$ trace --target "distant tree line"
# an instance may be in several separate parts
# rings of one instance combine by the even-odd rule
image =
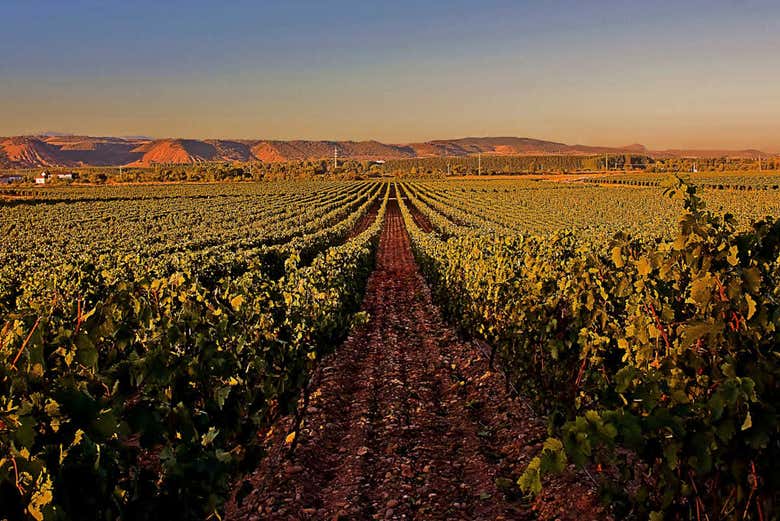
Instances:
[[[550,156],[498,156],[494,155],[470,156],[400,159],[388,161],[384,166],[385,172],[397,176],[432,177],[451,175],[499,175],[585,172],[611,170],[643,170],[649,172],[691,172],[695,170],[700,172],[780,170],[780,157],[770,158],[762,158],[760,164],[758,159],[720,158],[678,158],[656,159],[646,155],[630,154],[588,155],[584,156],[562,155]]]
[[[650,172],[691,172],[695,170],[703,172],[745,171],[770,170],[780,170],[780,158],[762,158],[759,165],[759,158],[751,159],[747,159],[727,158],[723,157],[721,158],[673,158],[657,160],[648,166],[647,170]]]
[[[380,165],[373,161],[346,160],[339,160],[335,168],[332,160],[315,160],[280,162],[222,163],[172,164],[158,164],[141,167],[79,167],[62,170],[76,174],[76,182],[98,184],[110,182],[120,183],[169,182],[205,182],[296,179],[310,179],[321,177],[344,179],[356,179],[380,176],[384,173]],[[4,174],[21,176],[25,182],[33,182],[35,178],[44,168],[0,172]]]
[[[485,154],[481,156],[463,156],[399,159],[383,162],[348,159],[339,159],[335,168],[332,160],[304,160],[283,162],[209,163],[183,164],[158,164],[142,167],[83,167],[55,170],[77,173],[77,183],[184,182],[255,181],[293,179],[363,179],[383,176],[406,177],[437,177],[469,175],[509,175],[588,172],[610,170],[643,170],[649,172],[692,172],[759,171],[759,159],[707,158],[678,158],[656,159],[646,155],[635,154],[587,155],[502,156]],[[0,172],[4,174],[20,175],[30,183],[44,168]],[[761,169],[768,171],[780,170],[780,157],[761,159]]]
[[[602,155],[581,156],[571,155],[509,156],[486,155],[479,157],[475,155],[467,156],[422,158],[392,160],[385,163],[385,169],[397,175],[427,176],[454,175],[497,175],[556,173],[605,170],[607,161],[610,169],[645,169],[653,161],[649,156],[631,154],[606,156]]]

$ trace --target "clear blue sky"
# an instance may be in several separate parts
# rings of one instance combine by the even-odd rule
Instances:
[[[582,143],[617,145],[639,142],[655,147],[758,147],[780,151],[780,3],[776,0],[595,1],[499,1],[385,2],[362,0],[260,2],[256,1],[148,0],[3,0],[0,10],[4,22],[0,37],[0,136],[48,130],[93,134],[253,138],[370,138],[395,142],[477,135],[515,135]]]

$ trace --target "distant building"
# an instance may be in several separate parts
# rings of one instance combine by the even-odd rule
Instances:
[[[0,176],[0,184],[9,184],[21,182],[25,179],[21,176],[15,175],[10,175],[8,176]]]
[[[385,164],[385,160],[374,160],[370,163],[380,165]]]
[[[39,176],[35,177],[35,184],[45,184],[49,182],[54,176],[47,171],[43,171]],[[58,180],[67,181],[72,181],[78,177],[77,173],[69,172],[55,174]]]

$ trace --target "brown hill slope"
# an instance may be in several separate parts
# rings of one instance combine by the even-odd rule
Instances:
[[[257,142],[251,149],[256,159],[268,162],[275,162],[292,160],[323,159],[334,157],[334,149],[338,150],[339,157],[360,160],[405,158],[418,156],[410,146],[384,144],[377,141],[311,141],[301,140],[289,141],[269,140]]]
[[[132,151],[145,141],[110,137],[64,136],[56,136],[42,137],[47,144],[58,148],[58,157],[62,157],[75,164],[90,166],[104,166],[121,165],[131,163],[141,158],[141,153]]]
[[[217,161],[224,162],[241,162],[252,161],[275,162],[302,160],[331,159],[336,148],[340,158],[363,160],[447,156],[460,156],[476,154],[501,155],[577,155],[640,153],[660,158],[679,157],[719,157],[750,158],[772,155],[756,150],[673,150],[649,151],[642,145],[634,144],[623,147],[605,147],[581,145],[569,145],[558,142],[516,137],[473,137],[402,144],[387,144],[376,141],[280,140],[219,140],[119,138],[60,135],[22,136],[0,139],[0,167],[29,168],[52,166],[108,166],[127,165],[148,166],[154,164],[192,164]]]
[[[204,141],[177,139],[164,139],[145,143],[133,149],[133,152],[143,154],[140,158],[133,163],[134,166],[147,166],[153,164],[192,164],[220,160],[217,147],[210,143]]]
[[[447,150],[449,155],[459,155],[483,153],[506,155],[559,154],[568,152],[571,147],[566,144],[529,138],[507,137],[471,137],[451,140],[437,140],[426,143]]]
[[[438,140],[421,143],[414,143],[410,145],[417,152],[418,156],[428,156],[449,155],[453,156],[475,154],[479,153],[498,155],[587,155],[609,153],[613,154],[636,153],[646,153],[647,149],[643,145],[634,144],[623,147],[608,147],[580,145],[569,145],[562,143],[528,138],[508,137],[485,137],[477,138],[472,137],[450,140]]]
[[[59,154],[59,148],[51,145],[40,139],[35,137],[23,136],[18,136],[4,139],[0,144],[5,160],[11,167],[31,167],[53,165],[61,165],[68,166],[73,163],[62,155]]]
[[[222,160],[233,162],[246,162],[254,159],[250,149],[250,143],[238,141],[216,140],[208,140],[205,142],[215,147],[217,156]]]

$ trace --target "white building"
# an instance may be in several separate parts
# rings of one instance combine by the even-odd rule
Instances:
[[[39,176],[35,177],[35,184],[45,184],[49,182],[54,176],[47,171],[43,171]],[[77,177],[75,173],[70,172],[68,173],[56,173],[56,179],[64,181],[72,181]]]

